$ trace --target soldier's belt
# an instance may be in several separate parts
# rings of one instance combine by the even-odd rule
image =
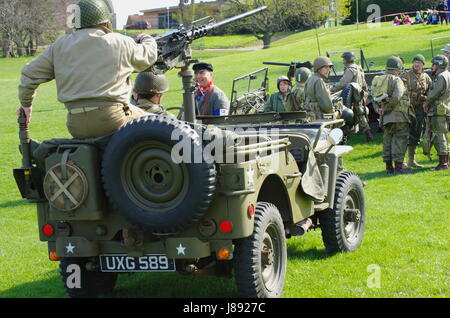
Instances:
[[[102,107],[80,107],[82,108],[78,108],[69,110],[69,114],[73,114],[71,115],[77,114],[89,112],[91,111],[100,109]]]

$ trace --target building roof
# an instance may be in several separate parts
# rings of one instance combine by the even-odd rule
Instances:
[[[178,10],[179,8],[179,6],[173,6],[169,7],[164,7],[152,9],[140,10],[140,12],[145,13],[149,13],[162,11],[173,10]]]

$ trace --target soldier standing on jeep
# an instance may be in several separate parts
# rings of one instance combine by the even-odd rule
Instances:
[[[333,64],[331,60],[327,57],[317,57],[313,64],[314,73],[307,81],[305,85],[305,109],[308,114],[308,119],[313,120],[322,119],[324,114],[329,114],[334,112],[333,102],[328,85],[325,81],[328,80]]]
[[[402,174],[411,173],[411,170],[407,169],[403,164],[407,148],[410,124],[410,104],[406,89],[400,75],[403,68],[403,62],[399,57],[393,56],[387,59],[386,74],[381,76],[387,80],[387,100],[374,103],[374,107],[377,113],[380,114],[384,133],[383,136],[383,159],[386,164],[386,173],[389,174],[397,173]],[[395,161],[395,168],[392,166]]]
[[[365,101],[367,100],[368,92],[368,86],[365,79],[364,70],[360,66],[355,63],[356,58],[353,52],[346,52],[342,55],[343,63],[345,68],[344,73],[338,84],[337,84],[331,88],[331,94],[335,93],[345,88],[348,84],[353,83],[357,83],[362,89],[363,93],[363,97],[361,101],[358,105],[354,107],[354,110],[356,122],[359,126],[360,131],[366,135],[366,141],[369,142],[373,141],[373,137],[370,128],[366,112]]]
[[[31,118],[32,106],[36,90],[39,85],[55,79],[57,84],[58,100],[65,105],[69,112],[67,118],[67,128],[72,136],[80,139],[96,137],[108,134],[120,128],[128,122],[146,114],[141,109],[129,104],[129,93],[132,89],[129,77],[135,71],[140,72],[145,70],[155,63],[157,56],[157,45],[154,39],[148,35],[141,35],[137,37],[136,42],[130,38],[117,33],[112,33],[111,13],[107,4],[102,0],[80,0],[78,4],[80,15],[80,25],[75,26],[76,32],[60,37],[38,57],[22,69],[22,76],[19,88],[19,99],[22,106],[17,111],[18,115],[23,107],[29,123]]]
[[[402,78],[409,93],[410,100],[414,111],[414,116],[412,116],[412,122],[408,145],[408,168],[422,168],[424,167],[415,161],[416,148],[420,141],[424,125],[425,117],[426,115],[423,110],[423,107],[426,100],[426,95],[432,81],[430,77],[424,72],[425,60],[423,55],[418,54],[413,59],[413,65],[412,69],[403,74]]]

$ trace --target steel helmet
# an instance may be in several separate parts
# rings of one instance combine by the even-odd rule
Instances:
[[[347,62],[354,62],[356,58],[355,54],[351,51],[343,53],[342,58]]]
[[[432,59],[432,65],[436,65],[440,68],[445,70],[446,69],[447,69],[449,62],[447,57],[443,55],[438,55]]]
[[[282,76],[278,77],[277,81],[277,85],[278,91],[280,87],[280,83],[283,81],[284,81],[288,82],[291,87],[292,87],[292,83],[290,79],[286,76]]]
[[[308,68],[302,67],[298,69],[297,69],[295,73],[295,78],[296,82],[302,83],[306,82],[309,77],[311,76],[311,72]]]
[[[322,56],[315,59],[313,65],[314,71],[316,72],[320,69],[325,66],[333,66],[333,63],[328,57]]]
[[[387,61],[386,68],[388,70],[402,70],[403,68],[403,63],[401,59],[399,57],[395,56],[391,56]]]
[[[420,62],[425,65],[426,63],[425,57],[422,55],[421,54],[417,54],[415,57],[414,55],[413,62],[417,61]]]
[[[84,28],[88,27],[95,26],[105,23],[112,23],[112,13],[110,5],[103,0],[81,0],[77,3],[80,10],[80,28]]]
[[[169,90],[169,84],[167,79],[164,75],[160,74],[155,74],[152,72],[141,72],[137,77],[135,83],[133,91],[138,94],[149,94],[164,93]]]

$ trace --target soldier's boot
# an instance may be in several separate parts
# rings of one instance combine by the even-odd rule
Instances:
[[[394,174],[394,169],[392,161],[385,161],[386,165],[386,173],[389,174]]]
[[[395,166],[394,173],[397,174],[408,174],[412,173],[412,171],[406,167],[403,163],[404,162],[395,162]]]
[[[448,158],[448,154],[446,155],[439,155],[439,162],[438,166],[435,167],[431,169],[431,170],[435,171],[448,169],[449,167]]]
[[[423,168],[424,166],[420,164],[415,161],[416,150],[416,146],[415,145],[412,145],[408,146],[408,168]]]
[[[364,132],[365,134],[365,141],[368,142],[373,142],[374,140],[372,133],[370,129],[369,129]]]

